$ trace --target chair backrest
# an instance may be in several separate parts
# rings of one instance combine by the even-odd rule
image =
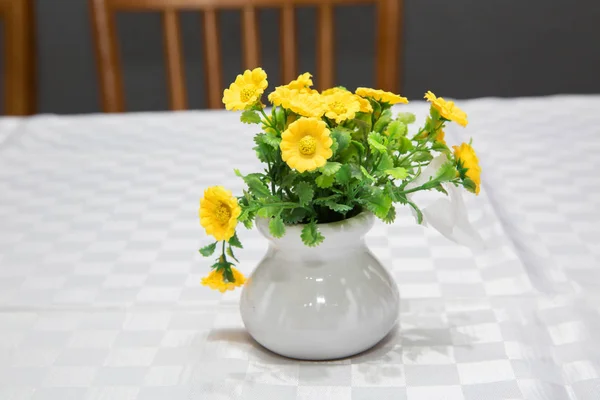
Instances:
[[[2,57],[4,64],[4,114],[11,115],[27,115],[35,113],[35,106],[36,98],[35,93],[36,83],[35,60],[34,29],[32,0],[0,0],[0,17],[4,26],[4,53]]]
[[[118,11],[162,11],[167,72],[171,110],[187,109],[187,105],[178,11],[187,10],[197,10],[202,12],[206,71],[207,103],[209,108],[220,108],[223,88],[217,13],[219,9],[240,9],[242,14],[242,32],[243,58],[246,69],[260,66],[259,33],[257,23],[257,8],[274,7],[281,9],[280,29],[282,56],[282,79],[287,82],[297,77],[297,63],[295,29],[295,7],[311,5],[318,8],[317,74],[320,88],[332,87],[334,83],[334,7],[344,5],[377,4],[376,67],[376,87],[397,92],[400,72],[398,56],[401,44],[400,27],[402,0],[90,0],[96,45],[102,107],[105,112],[121,112],[125,110],[123,88],[114,15]]]

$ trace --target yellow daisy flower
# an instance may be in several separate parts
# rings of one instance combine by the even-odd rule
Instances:
[[[354,98],[359,102],[360,106],[360,112],[367,113],[369,113],[373,111],[372,107],[369,101],[366,99],[357,95],[353,94]],[[323,96],[327,96],[332,95],[339,92],[343,92],[350,93],[348,90],[337,87],[336,87],[325,90],[321,93]]]
[[[360,105],[360,112],[366,113],[370,113],[373,112],[373,109],[370,103],[367,99],[364,98],[359,96],[355,96]]]
[[[373,89],[369,88],[360,87],[356,89],[356,94],[360,96],[365,98],[369,97],[381,102],[392,104],[402,103],[403,104],[407,104],[408,102],[407,98],[398,95],[391,92],[380,90]]]
[[[262,68],[256,68],[252,70],[246,70],[244,73],[237,76],[235,82],[231,83],[228,89],[224,89],[222,101],[225,105],[227,110],[244,110],[258,101],[267,87],[268,86],[267,75]]]
[[[462,168],[467,168],[465,176],[475,183],[475,194],[479,194],[480,190],[481,178],[481,168],[478,159],[474,150],[470,145],[466,143],[462,143],[460,147],[458,146],[453,146],[454,152],[455,157],[457,161],[459,169]]]
[[[327,89],[321,92],[321,93],[323,96],[327,96],[332,95],[339,92],[346,92],[348,91],[339,87],[332,87],[334,88]]]
[[[275,106],[281,106],[301,116],[316,118],[320,118],[325,112],[325,108],[321,97],[318,93],[302,92],[296,90],[292,90],[284,86],[279,86],[268,97],[270,102]]]
[[[444,130],[440,129],[437,133],[435,140],[437,142],[443,143],[445,145],[447,144],[445,140],[445,134]]]
[[[311,87],[313,85],[312,76],[310,73],[307,72],[300,75],[299,75],[297,79],[290,82],[286,87],[290,89],[291,90],[300,90]]]
[[[218,241],[224,240],[228,241],[234,234],[237,223],[237,219],[241,213],[241,209],[236,198],[232,196],[231,192],[220,186],[214,186],[205,190],[204,196],[200,201],[199,215],[201,224],[205,229],[207,234],[212,236]]]
[[[230,267],[235,282],[227,282],[224,277],[224,273],[223,269],[218,270],[214,269],[205,277],[201,279],[201,284],[210,288],[214,290],[218,290],[223,293],[228,290],[233,290],[237,287],[241,286],[247,281],[243,274],[233,267]]]
[[[280,148],[282,152],[282,159],[287,163],[290,168],[295,169],[300,172],[308,171],[312,171],[326,164],[327,160],[332,157],[333,153],[331,149],[333,142],[330,136],[330,132],[324,121],[316,118],[302,118],[289,125],[282,135],[282,140],[280,144]]]
[[[337,122],[338,124],[346,120],[354,118],[356,113],[361,110],[361,104],[351,92],[340,90],[324,96],[322,94],[322,100],[325,104],[327,108],[326,109],[325,116]]]
[[[444,118],[455,122],[464,127],[468,125],[467,114],[458,107],[451,101],[447,101],[441,97],[436,97],[430,90],[424,96],[440,114]]]

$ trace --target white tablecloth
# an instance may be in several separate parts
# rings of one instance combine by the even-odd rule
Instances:
[[[472,137],[483,167],[483,187],[480,197],[467,196],[471,219],[488,244],[488,250],[475,253],[450,242],[436,232],[417,225],[405,209],[394,226],[377,225],[368,238],[369,245],[396,277],[402,298],[400,327],[375,349],[350,359],[321,363],[299,362],[278,357],[255,344],[244,331],[238,311],[239,291],[220,294],[198,285],[209,264],[196,250],[208,242],[197,220],[198,200],[207,185],[222,184],[238,192],[243,186],[231,170],[236,167],[247,173],[259,167],[251,148],[255,126],[239,124],[236,113],[208,112],[75,116],[40,116],[27,119],[0,119],[0,400],[101,400],[166,399],[389,400],[600,399],[600,96],[560,96],[528,99],[484,99],[459,102],[471,120],[470,127],[448,129],[448,141],[457,144]],[[248,274],[266,249],[266,242],[255,232],[242,232],[241,270]],[[427,111],[424,102],[402,107],[423,117]]]

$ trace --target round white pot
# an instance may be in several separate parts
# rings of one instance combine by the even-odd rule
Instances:
[[[387,270],[373,255],[366,246],[364,236],[373,227],[374,217],[371,213],[363,213],[342,222],[318,225],[326,240],[317,247],[309,248],[302,243],[300,235],[303,225],[288,226],[284,238],[276,239],[270,235],[267,220],[256,220],[257,229],[269,240],[269,250],[249,278],[242,291],[240,308],[243,321],[250,335],[259,343],[271,351],[287,357],[311,360],[321,360],[347,357],[368,349],[376,344],[388,334],[397,322],[399,314],[399,296],[396,284]]]

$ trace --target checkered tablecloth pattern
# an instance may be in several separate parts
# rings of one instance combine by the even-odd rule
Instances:
[[[433,230],[416,225],[408,210],[402,210],[396,225],[377,224],[367,239],[371,249],[394,274],[401,294],[401,325],[376,348],[350,359],[315,363],[284,359],[261,348],[246,335],[238,311],[239,291],[220,294],[198,285],[209,266],[196,252],[207,241],[197,219],[198,201],[205,187],[219,183],[237,192],[243,187],[231,170],[253,171],[259,167],[251,148],[255,127],[241,124],[234,113],[207,111],[197,112],[76,116],[39,116],[27,119],[0,119],[0,400],[208,400],[229,399],[252,400],[463,400],[527,399],[600,400],[600,173],[600,96],[559,96],[527,99],[484,99],[459,102],[469,114],[470,127],[448,129],[448,141],[457,144],[472,137],[482,163],[484,184],[480,197],[466,196],[471,219],[487,243],[486,250],[473,251],[450,242]],[[242,231],[241,271],[248,274],[266,250],[266,242],[254,231]],[[423,118],[428,108],[423,102],[402,106]]]

